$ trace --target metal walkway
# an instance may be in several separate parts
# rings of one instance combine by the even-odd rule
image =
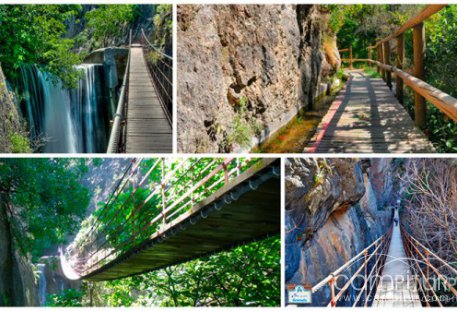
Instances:
[[[305,152],[328,153],[337,153],[341,152],[354,153],[425,153],[435,152],[433,146],[424,135],[414,124],[407,112],[395,97],[393,93],[380,78],[369,78],[361,70],[348,71],[350,78],[345,88],[331,106],[319,125],[317,131]]]
[[[390,245],[387,256],[386,262],[382,273],[381,280],[377,288],[372,307],[422,307],[418,291],[416,282],[411,273],[410,267],[402,240],[400,229],[400,223],[398,226],[394,226]],[[399,220],[398,212],[396,210],[396,216]]]
[[[144,56],[142,46],[133,44],[131,50],[131,60],[129,76],[128,94],[127,117],[126,153],[168,153],[172,152],[172,128],[152,82]]]

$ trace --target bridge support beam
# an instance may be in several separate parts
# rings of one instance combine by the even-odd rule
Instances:
[[[383,63],[387,65],[390,65],[391,52],[390,51],[390,45],[389,41],[385,41],[383,44],[383,53],[384,61]],[[385,76],[385,80],[389,88],[392,89],[391,74],[392,73],[388,70],[385,70],[384,72]]]
[[[397,40],[397,58],[396,67],[400,69],[402,69],[403,62],[404,58],[404,37],[403,33],[396,38]],[[403,81],[401,77],[397,75],[396,76],[396,96],[400,103],[402,104],[404,103],[403,94]]]
[[[415,77],[424,81],[425,79],[424,65],[425,51],[425,28],[423,22],[414,27],[413,32],[414,63],[414,73]],[[426,107],[425,98],[416,92],[415,93],[415,124],[420,127],[424,126],[426,122]]]
[[[381,63],[382,63],[381,54],[382,54],[381,49],[381,48],[379,45],[377,48],[377,61]],[[379,65],[377,63],[376,67],[377,65],[377,73],[380,74],[381,74],[381,69]]]
[[[353,57],[352,50],[352,46],[349,46],[349,54],[350,62],[349,60],[350,64],[350,70],[354,69],[353,68]]]

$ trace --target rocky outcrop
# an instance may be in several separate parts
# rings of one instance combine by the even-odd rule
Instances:
[[[316,284],[357,254],[379,237],[385,233],[390,223],[391,209],[377,202],[380,195],[377,185],[382,180],[383,185],[387,185],[391,175],[395,173],[395,166],[388,162],[379,163],[378,159],[361,161],[353,159],[289,159],[286,163],[286,261],[286,283],[291,284]],[[313,296],[315,305],[325,305],[329,300],[329,287],[325,287]],[[382,195],[396,197],[396,187],[382,187],[382,191],[391,191]],[[350,270],[355,271],[360,265],[354,264]],[[379,167],[383,167],[384,174],[379,174]]]
[[[32,265],[28,259],[20,255],[14,246],[14,242],[9,220],[4,202],[0,195],[0,284],[0,306],[39,306],[37,286]]]
[[[14,102],[13,93],[8,90],[6,80],[0,66],[0,144],[0,153],[23,152],[30,152],[30,144],[26,134],[18,112]]]
[[[318,92],[324,54],[321,49],[322,34],[325,28],[319,6],[308,5],[179,5],[178,11],[178,149],[183,152],[224,152],[246,150],[270,135],[293,118],[302,107],[311,106]]]

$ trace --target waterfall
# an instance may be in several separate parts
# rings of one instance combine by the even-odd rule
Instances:
[[[43,152],[50,153],[86,153],[105,152],[107,141],[107,132],[109,116],[103,104],[104,100],[104,94],[102,84],[102,75],[103,66],[94,64],[81,64],[75,67],[82,72],[82,77],[78,82],[77,88],[71,89],[64,88],[61,81],[54,76],[41,70],[34,65],[25,65],[21,67],[22,91],[25,101],[25,106],[21,109],[29,125],[31,140],[44,140]]]
[[[46,304],[46,287],[47,287],[45,271],[46,269],[46,265],[44,264],[37,264],[38,272],[38,291],[40,306],[45,306]]]

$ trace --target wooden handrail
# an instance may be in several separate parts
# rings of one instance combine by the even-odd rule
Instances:
[[[457,121],[457,98],[454,97],[434,87],[422,80],[417,78],[398,68],[394,66],[384,64],[378,61],[367,59],[352,59],[353,62],[367,62],[375,64],[381,68],[387,71],[395,73],[399,77],[401,78],[403,82],[430,102],[452,120]],[[342,59],[342,61],[350,61],[347,59]]]
[[[446,7],[448,5],[438,4],[436,5],[428,5],[419,13],[410,19],[399,28],[396,32],[381,40],[376,43],[374,47],[378,47],[381,44],[390,40],[394,39],[406,31],[413,28],[423,22],[431,16]]]
[[[424,66],[425,48],[425,32],[424,21],[447,6],[442,4],[436,5],[428,5],[420,12],[411,18],[399,28],[396,32],[377,42],[375,45],[367,47],[369,55],[368,59],[342,59],[342,61],[347,61],[352,65],[353,62],[367,62],[371,64],[375,64],[379,73],[390,88],[392,87],[391,80],[391,73],[396,73],[396,96],[400,103],[403,103],[403,83],[407,85],[414,91],[415,123],[418,127],[426,125],[426,108],[425,99],[430,102],[448,117],[454,121],[457,121],[457,99],[450,95],[432,86],[425,82]],[[412,75],[402,70],[403,65],[404,43],[404,32],[410,29],[414,29],[414,74]],[[389,40],[397,39],[397,52],[398,56],[395,64],[390,65],[390,45]],[[373,49],[377,50],[377,60],[371,59]]]

